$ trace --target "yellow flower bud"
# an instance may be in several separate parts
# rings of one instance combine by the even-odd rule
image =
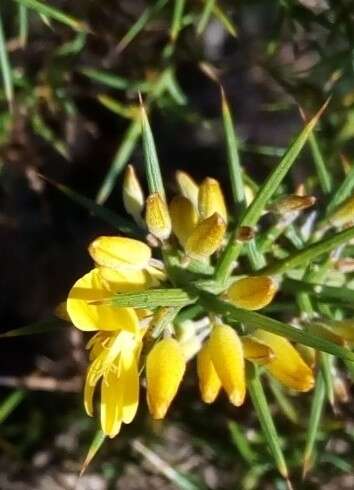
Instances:
[[[190,200],[189,200],[183,196],[175,196],[172,200],[169,207],[172,224],[172,229],[174,233],[183,247],[187,240],[192,233],[198,222],[198,215],[197,211],[193,205]]]
[[[350,197],[341,205],[339,207],[329,219],[330,224],[338,228],[347,225],[352,224],[354,220],[354,195]]]
[[[155,193],[150,195],[147,199],[146,204],[146,210],[145,219],[150,233],[155,236],[162,241],[166,240],[170,236],[172,228],[171,221],[167,205],[163,198],[161,197],[159,193]]]
[[[128,214],[130,214],[139,225],[142,221],[141,216],[144,206],[144,195],[142,189],[138,180],[133,165],[128,165],[124,176],[123,189],[123,200],[124,206]]]
[[[147,394],[147,401],[150,413],[154,419],[162,419],[165,415],[176,394],[184,374],[186,364],[182,349],[179,343],[173,338],[166,338],[156,344],[147,357],[146,366]]]
[[[195,208],[199,207],[198,206],[198,199],[199,187],[195,182],[190,175],[183,171],[176,171],[176,179],[179,190],[182,195],[191,201]]]
[[[274,358],[264,367],[269,371],[271,375],[286,386],[297,391],[306,392],[313,388],[314,382],[314,376],[312,370],[304,361],[298,352],[288,340],[282,337],[266,331],[259,329],[252,333],[256,338],[270,346],[274,353]]]
[[[198,205],[201,220],[208,218],[215,213],[218,213],[223,219],[227,224],[227,213],[223,194],[220,185],[218,181],[212,178],[207,177],[202,183],[199,188]]]
[[[213,403],[218,395],[221,388],[221,382],[217,374],[211,359],[209,345],[207,341],[199,352],[197,356],[197,371],[199,382],[199,387],[202,399],[206,403]]]
[[[245,373],[245,367],[243,349],[242,344],[235,330],[229,326],[219,324],[214,327],[210,336],[209,342],[210,356],[216,372],[230,400],[235,406],[239,406],[243,404],[246,392]]]
[[[269,209],[272,212],[281,215],[287,215],[285,214],[301,211],[309,207],[313,206],[317,199],[313,196],[305,196],[293,194],[282,197],[273,202]]]
[[[116,236],[101,236],[94,240],[89,247],[89,252],[94,261],[100,266],[111,268],[117,270],[136,270],[145,268],[148,264],[151,257],[151,249],[144,243],[134,239]]]
[[[230,302],[234,304],[235,306],[249,310],[258,310],[268,305],[272,301],[277,289],[276,285],[272,278],[267,276],[256,276],[254,277],[249,277],[243,278],[233,283],[227,291],[227,296]]]
[[[274,353],[271,348],[261,341],[249,336],[242,336],[241,339],[243,347],[244,355],[245,359],[256,363],[261,365],[266,364],[271,361],[274,357]]]
[[[198,224],[186,242],[185,246],[185,250],[188,256],[194,259],[200,260],[204,260],[210,256],[221,246],[226,230],[226,225],[221,216],[216,213]]]

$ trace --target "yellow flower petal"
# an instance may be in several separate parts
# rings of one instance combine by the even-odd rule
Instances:
[[[123,200],[124,206],[128,214],[130,214],[139,225],[142,221],[141,214],[143,210],[145,201],[143,192],[138,179],[136,175],[134,167],[132,165],[128,165],[124,176],[123,189]]]
[[[306,364],[297,351],[288,340],[282,337],[260,329],[258,329],[253,335],[258,339],[270,346],[274,353],[274,359],[264,367],[272,374],[272,376],[288,387],[295,390],[305,392],[313,388],[314,382],[314,378],[313,373],[309,366]]]
[[[103,280],[107,282],[107,289],[109,289],[113,292],[125,292],[141,290],[147,289],[151,287],[152,281],[149,274],[144,270],[122,270],[118,271],[107,267],[99,267],[99,272]]]
[[[244,355],[245,359],[256,363],[261,365],[269,363],[274,357],[274,353],[270,347],[264,343],[250,336],[242,336],[241,339],[243,347]]]
[[[231,285],[227,292],[227,296],[230,302],[234,304],[235,306],[249,310],[258,310],[268,305],[272,300],[277,290],[276,284],[271,277],[263,276],[258,276],[256,277],[247,277],[237,281]]]
[[[226,230],[226,225],[221,216],[216,213],[198,224],[188,239],[185,245],[185,250],[188,256],[194,259],[200,260],[204,260],[210,256],[221,246]]]
[[[211,359],[209,345],[207,341],[199,352],[197,356],[197,371],[199,382],[199,387],[202,399],[206,403],[210,403],[214,402],[218,395],[221,388],[221,382],[217,374]]]
[[[150,195],[147,199],[146,204],[146,210],[145,219],[149,232],[160,240],[163,241],[167,239],[170,236],[172,228],[171,221],[167,205],[163,198],[161,197],[159,193],[155,193]]]
[[[101,277],[98,269],[93,269],[77,281],[69,293],[67,301],[67,311],[73,324],[79,329],[84,331],[107,330],[107,331],[120,329],[134,331],[138,330],[138,318],[133,308],[116,308],[106,305],[94,305],[89,303],[89,301],[101,300],[111,296],[112,292],[106,289]]]
[[[123,396],[122,419],[125,424],[129,424],[134,418],[137,411],[139,400],[139,379],[136,352],[122,351],[122,369],[120,377],[120,385],[123,392]]]
[[[183,171],[176,171],[176,180],[181,194],[188,199],[189,199],[196,209],[198,208],[198,198],[199,188],[198,186],[190,175]]]
[[[94,240],[89,247],[89,252],[94,261],[100,266],[107,267],[117,270],[123,270],[142,269],[146,267],[151,257],[151,249],[144,243],[134,239],[116,236],[101,236]]]
[[[198,208],[200,215],[201,220],[208,218],[214,214],[214,213],[218,213],[223,219],[226,224],[227,222],[227,213],[223,194],[220,185],[218,181],[212,178],[207,177],[202,183],[199,188],[198,204]]]
[[[93,397],[96,385],[92,385],[89,381],[89,376],[87,375],[86,377],[84,389],[84,407],[86,412],[89,416],[93,416]]]
[[[192,233],[198,222],[199,217],[196,209],[193,205],[190,200],[189,200],[183,196],[175,196],[172,200],[169,207],[172,224],[172,229],[174,233],[183,247],[187,240]]]
[[[235,330],[229,326],[219,324],[214,327],[210,336],[209,342],[210,356],[217,374],[230,400],[235,406],[239,406],[243,404],[246,392],[245,373],[245,367],[243,349],[242,344]]]
[[[123,393],[119,384],[119,380],[115,373],[110,373],[107,377],[102,380],[101,389],[101,427],[104,434],[112,439],[114,437],[119,433],[122,422]]]
[[[154,419],[162,419],[165,415],[176,394],[183,377],[186,363],[184,357],[182,348],[176,340],[171,338],[166,338],[155,344],[147,357],[146,366],[147,394],[147,401],[150,413]]]

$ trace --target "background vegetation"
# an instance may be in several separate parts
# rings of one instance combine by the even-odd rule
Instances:
[[[98,234],[115,232],[113,227],[88,211],[86,197],[122,214],[121,171],[129,161],[142,172],[143,161],[137,95],[140,90],[150,110],[150,118],[168,191],[174,190],[174,170],[185,169],[198,180],[207,175],[217,177],[229,193],[219,90],[215,76],[222,82],[234,115],[243,167],[260,184],[303,124],[298,108],[312,116],[329,96],[333,97],[312,143],[303,154],[288,180],[292,188],[314,173],[322,156],[331,175],[330,181],[322,175],[321,187],[332,192],[344,176],[352,174],[354,122],[354,10],[351,0],[271,0],[267,1],[137,0],[68,1],[2,0],[0,7],[0,59],[3,82],[0,92],[0,248],[1,266],[0,327],[3,332],[48,318],[74,281],[90,267],[86,246]],[[76,488],[81,489],[209,489],[255,488],[284,489],[286,484],[278,475],[249,404],[236,411],[221,398],[213,408],[204,405],[198,400],[194,376],[189,377],[166,421],[153,425],[141,409],[138,422],[104,445]],[[95,422],[84,416],[81,397],[81,377],[86,365],[83,336],[69,327],[39,335],[0,339],[0,447],[0,489],[72,489],[96,430]],[[326,407],[311,456],[317,463],[303,482],[301,472],[308,422],[302,414],[309,413],[312,396],[283,398],[275,386],[267,391],[295,488],[350,489],[354,484],[352,468],[354,433],[349,380],[343,377],[347,390],[346,402]],[[320,197],[319,205],[325,206],[325,197]]]

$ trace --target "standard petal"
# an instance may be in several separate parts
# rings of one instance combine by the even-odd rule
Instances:
[[[239,337],[234,329],[229,326],[219,324],[214,327],[210,336],[209,342],[210,354],[211,359],[217,374],[230,400],[235,406],[239,406],[243,404],[246,392],[245,375],[245,368],[243,348]]]
[[[206,403],[210,403],[214,402],[219,393],[221,386],[221,382],[217,374],[211,359],[209,345],[207,341],[199,352],[197,356],[197,371],[199,383],[199,387],[202,399]]]
[[[233,283],[227,291],[227,296],[230,302],[234,304],[235,306],[249,310],[258,310],[268,305],[272,301],[277,290],[276,284],[272,278],[267,276],[257,276],[253,277],[245,277]]]
[[[112,295],[105,287],[103,283],[98,269],[93,269],[77,281],[69,293],[67,301],[67,311],[73,324],[79,329],[85,331],[104,330],[108,331],[121,329],[133,331],[136,331],[138,327],[138,318],[133,308],[116,308],[106,305],[98,305],[90,304],[90,301],[96,301],[104,299]]]
[[[258,329],[253,335],[258,339],[270,346],[274,353],[274,359],[269,363],[265,367],[273,377],[288,387],[295,390],[305,392],[313,388],[314,382],[314,376],[312,370],[304,361],[297,351],[288,340],[282,337],[266,331]]]
[[[151,249],[144,243],[134,239],[116,236],[100,236],[91,243],[89,247],[89,253],[97,265],[112,268],[118,270],[142,269],[146,267],[151,257]]]
[[[186,363],[184,357],[182,348],[175,339],[170,338],[157,342],[147,357],[146,368],[147,392],[147,399],[149,410],[153,418],[158,419],[162,419],[165,415],[176,394],[183,377]]]

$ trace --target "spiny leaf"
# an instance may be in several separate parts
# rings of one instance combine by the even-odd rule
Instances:
[[[181,289],[176,289],[170,288],[168,289],[155,289],[131,292],[127,293],[117,293],[113,296],[104,300],[90,301],[90,304],[108,304],[117,307],[152,308],[167,306],[184,306],[193,303],[197,299]]]
[[[204,0],[204,5],[200,19],[197,25],[197,34],[199,35],[203,33],[209,21],[210,16],[215,6],[216,0]]]
[[[347,349],[339,346],[325,339],[313,335],[305,331],[291,326],[287,324],[258,313],[241,309],[236,307],[231,304],[221,300],[212,294],[199,291],[200,298],[205,308],[219,314],[226,315],[231,319],[241,322],[248,326],[263,329],[270,332],[287,338],[292,341],[307,345],[316,349],[350,361],[354,361],[354,353]]]
[[[237,448],[241,455],[245,461],[247,463],[251,466],[259,459],[257,455],[253,450],[250,445],[249,441],[244,433],[245,429],[241,428],[239,424],[234,421],[229,421],[228,426],[230,433],[232,441]]]
[[[141,232],[134,223],[127,219],[122,217],[114,212],[96,203],[92,200],[81,194],[62,184],[53,181],[44,176],[40,176],[65,195],[80,205],[118,230],[125,233],[133,235],[141,235]]]
[[[6,45],[6,41],[3,26],[1,11],[0,12],[0,66],[2,74],[3,81],[6,99],[7,99],[10,109],[12,109],[13,100],[14,96],[14,92],[12,72],[8,56]]]
[[[354,166],[353,164],[350,170],[342,182],[338,187],[334,193],[327,207],[326,214],[328,218],[338,206],[343,202],[351,195],[354,185]]]
[[[162,178],[155,144],[148,118],[144,107],[141,101],[141,117],[142,131],[143,145],[146,165],[146,169],[149,191],[150,194],[159,193],[162,198],[166,200],[165,192]]]
[[[40,334],[53,331],[57,329],[62,328],[64,324],[64,322],[58,318],[52,318],[47,320],[32,323],[23,327],[18,328],[10,330],[0,334],[0,338],[7,338],[14,337],[31,335]]]
[[[82,477],[86,470],[89,465],[92,461],[103,444],[105,440],[105,436],[103,432],[99,429],[96,433],[90,446],[86,457],[82,465],[80,473],[80,477]]]
[[[17,389],[5,398],[0,404],[0,424],[4,422],[7,418],[24,399],[26,395],[26,391],[21,389]]]
[[[174,43],[177,39],[180,31],[182,27],[182,22],[183,16],[186,0],[175,0],[172,21],[171,25],[170,34],[172,40]]]
[[[108,71],[99,70],[87,67],[83,67],[78,71],[92,80],[103,84],[114,89],[136,91],[145,92],[151,89],[151,83],[147,81],[135,81],[124,78],[112,73]]]
[[[46,3],[42,2],[38,0],[14,0],[17,2],[26,7],[35,11],[39,14],[47,17],[52,18],[70,27],[75,30],[85,32],[89,32],[89,29],[86,23],[56,8],[52,7]]]
[[[288,481],[288,471],[281,447],[279,438],[262,386],[259,375],[258,368],[248,363],[247,370],[247,384],[251,398],[266,440],[277,467],[281,475]]]
[[[307,438],[304,456],[303,467],[303,477],[305,478],[313,463],[313,452],[319,428],[320,420],[324,405],[325,399],[325,384],[322,373],[319,373],[317,377],[314,395],[312,399],[311,410],[308,425]]]
[[[315,243],[281,260],[275,262],[262,270],[262,274],[279,274],[300,266],[303,266],[319,256],[330,251],[354,238],[354,227],[351,227]]]

